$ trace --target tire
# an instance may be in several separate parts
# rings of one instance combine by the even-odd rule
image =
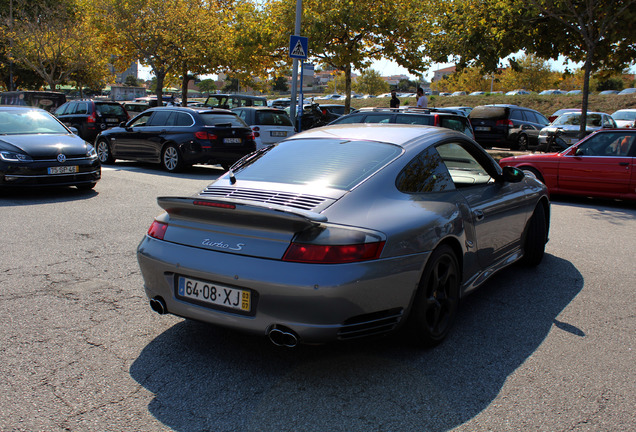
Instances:
[[[521,151],[527,151],[528,149],[528,139],[527,135],[523,134],[521,134],[518,139],[518,149]]]
[[[100,139],[97,143],[95,149],[99,159],[102,164],[114,164],[115,160],[112,154],[109,143],[104,139]]]
[[[182,169],[183,163],[182,157],[178,148],[174,144],[170,144],[165,146],[162,152],[161,157],[161,164],[164,169],[169,172],[177,172]]]
[[[530,267],[535,267],[541,262],[544,255],[547,236],[547,223],[544,205],[539,203],[535,209],[532,216],[529,221],[524,234],[523,243],[523,257],[521,261],[523,265]]]
[[[459,303],[459,293],[461,278],[458,262],[453,250],[448,245],[443,245],[432,253],[424,270],[412,307],[407,324],[407,330],[414,341],[419,345],[426,347],[434,347],[443,341],[454,324],[457,314]]]

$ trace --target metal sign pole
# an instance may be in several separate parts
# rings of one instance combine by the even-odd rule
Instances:
[[[298,129],[297,127],[298,132],[302,132],[302,125],[303,103],[303,90],[304,62],[305,61],[301,60],[300,65],[300,90],[299,95],[300,93],[298,108]]]

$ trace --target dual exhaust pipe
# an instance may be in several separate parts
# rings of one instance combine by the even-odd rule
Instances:
[[[289,347],[294,347],[299,343],[298,336],[290,329],[280,325],[276,325],[271,328],[267,334],[271,342],[276,346]],[[162,297],[158,296],[150,299],[150,305],[151,309],[161,315],[168,313],[167,307],[165,301]]]

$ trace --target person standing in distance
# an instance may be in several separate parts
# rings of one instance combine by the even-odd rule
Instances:
[[[392,89],[391,93],[390,108],[399,108],[400,102],[396,95],[396,91]]]
[[[423,89],[420,86],[417,90],[417,108],[427,108],[428,104],[428,100],[424,93]]]

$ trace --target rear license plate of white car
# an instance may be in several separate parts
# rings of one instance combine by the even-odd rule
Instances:
[[[78,171],[78,166],[59,166],[55,167],[49,167],[48,170],[48,174],[70,174],[77,173]]]
[[[223,143],[228,144],[239,144],[243,141],[242,140],[241,138],[224,138],[223,141]]]
[[[202,303],[231,309],[243,312],[249,312],[251,305],[251,292],[214,283],[180,276],[178,277],[177,296],[186,300],[191,300]]]
[[[473,128],[475,129],[473,130],[478,131],[490,131],[490,127],[486,126],[477,126]]]
[[[286,137],[287,133],[286,131],[271,131],[270,133],[272,137]]]

